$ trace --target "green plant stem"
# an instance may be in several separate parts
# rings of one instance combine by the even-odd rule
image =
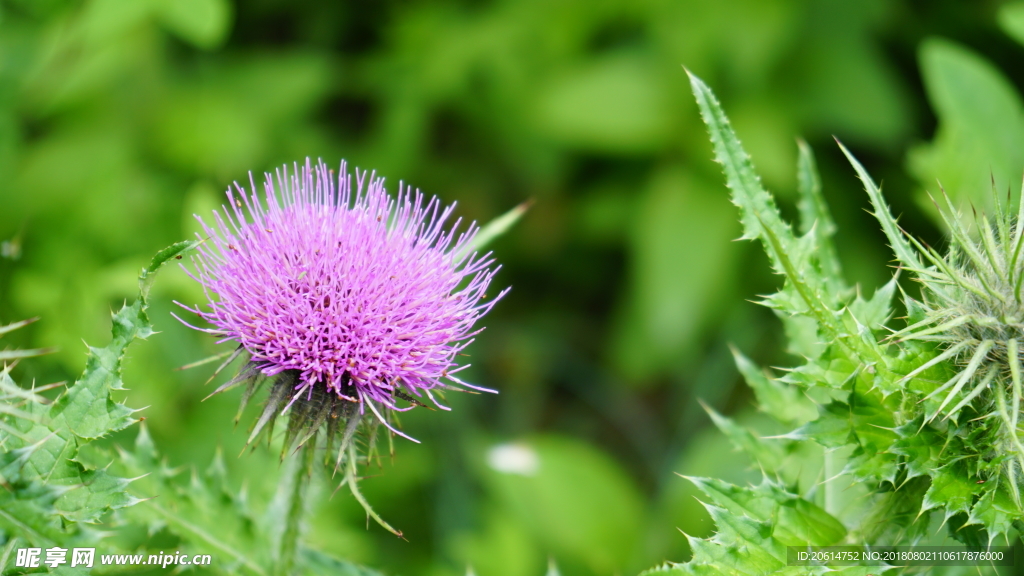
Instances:
[[[834,484],[838,479],[839,472],[836,460],[836,455],[833,449],[825,449],[824,456],[824,481],[823,485],[824,493],[824,507],[825,511],[834,516],[838,516],[839,508],[838,490],[835,488]]]
[[[288,508],[285,527],[281,537],[277,565],[275,572],[276,576],[289,576],[294,565],[301,532],[301,524],[306,511],[305,500],[310,482],[316,442],[316,437],[310,439],[301,446],[298,453],[292,456],[296,461],[291,471],[291,490],[288,502]]]

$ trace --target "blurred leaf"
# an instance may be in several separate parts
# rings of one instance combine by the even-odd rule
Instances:
[[[1024,2],[1012,2],[1001,5],[997,15],[997,20],[1000,27],[1005,33],[1020,43],[1024,45]]]
[[[155,114],[152,144],[160,155],[185,172],[216,175],[225,178],[247,179],[240,177],[248,170],[257,170],[267,162],[270,150],[292,141],[295,122],[321,98],[328,84],[330,71],[327,61],[315,53],[277,53],[273,57],[251,58],[185,84],[164,98]]]
[[[799,103],[794,113],[822,135],[838,134],[847,140],[898,153],[905,138],[914,126],[906,85],[901,78],[902,73],[872,37],[887,26],[885,13],[895,11],[895,5],[887,3],[837,3],[829,6],[817,5],[801,49],[786,66],[803,72],[804,84],[798,92],[791,92],[791,100]]]
[[[229,0],[158,0],[158,13],[165,26],[186,41],[200,48],[209,50],[217,47],[225,41],[230,30],[232,6]]]
[[[971,203],[979,207],[991,207],[990,180],[994,177],[997,189],[1004,190],[1019,179],[1024,166],[1024,111],[1020,96],[1006,77],[984,58],[967,48],[944,39],[932,38],[921,44],[919,57],[927,94],[939,119],[939,127],[933,142],[913,148],[908,155],[908,167],[925,188],[934,190],[936,178],[953,199]]]
[[[738,229],[726,199],[714,194],[713,188],[691,173],[677,168],[667,168],[655,174],[639,207],[632,234],[633,283],[617,334],[611,343],[613,355],[622,373],[628,375],[631,383],[641,382],[658,372],[686,361],[692,344],[727,297],[738,250],[732,241]],[[699,245],[702,250],[692,250]]]
[[[546,435],[524,445],[527,449],[535,451],[539,464],[534,474],[512,474],[491,470],[485,476],[486,483],[502,505],[503,513],[515,515],[529,530],[540,546],[541,552],[553,554],[555,558],[568,557],[600,574],[624,570],[633,553],[644,517],[640,494],[616,463],[587,444],[567,438]]]
[[[677,116],[662,76],[655,71],[649,62],[637,55],[623,54],[597,59],[574,71],[558,75],[550,84],[541,87],[537,97],[537,127],[565,144],[583,149],[622,154],[635,154],[659,149],[672,138]]]
[[[463,563],[472,568],[472,572],[480,576],[537,576],[541,574],[544,558],[543,554],[531,537],[530,531],[512,514],[496,509],[490,509],[486,511],[483,528],[465,532],[456,535],[452,545],[455,556]]]

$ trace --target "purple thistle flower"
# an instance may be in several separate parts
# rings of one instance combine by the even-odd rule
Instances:
[[[303,443],[327,422],[329,439],[338,420],[346,422],[344,448],[362,417],[370,414],[394,432],[408,438],[389,423],[390,412],[412,409],[425,397],[444,410],[432,391],[449,388],[491,391],[464,382],[456,374],[470,365],[458,363],[457,357],[482,329],[474,325],[508,291],[485,303],[486,291],[497,270],[489,254],[466,253],[478,229],[473,223],[464,232],[457,232],[461,219],[447,226],[454,209],[400,184],[397,198],[388,195],[382,178],[356,170],[355,187],[343,161],[337,176],[321,162],[314,168],[307,159],[305,166],[277,170],[276,179],[267,173],[264,198],[258,196],[250,174],[250,192],[237,185],[226,193],[231,207],[215,212],[212,225],[199,218],[208,239],[198,250],[190,276],[202,285],[209,299],[209,311],[178,304],[214,325],[213,329],[190,327],[220,336],[219,342],[234,341],[240,345],[224,365],[243,353],[250,357],[245,369],[216,392],[247,382],[243,406],[261,381],[275,381],[268,403],[249,441],[282,410],[292,407],[289,436]],[[411,404],[402,408],[397,402],[401,399]]]

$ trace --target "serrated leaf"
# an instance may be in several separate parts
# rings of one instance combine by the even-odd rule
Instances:
[[[923,415],[895,429],[898,439],[890,447],[890,452],[904,457],[904,463],[908,478],[927,475],[937,468],[944,443],[944,438],[938,434],[929,426],[925,426]]]
[[[770,377],[736,349],[732,347],[732,351],[737,367],[747,383],[754,391],[757,398],[758,408],[777,419],[785,423],[805,423],[817,417],[817,409],[814,403],[803,394],[801,390],[792,385]]]
[[[784,545],[772,536],[773,527],[771,523],[758,521],[746,516],[733,514],[723,508],[705,503],[704,506],[716,524],[718,531],[712,539],[691,541],[694,563],[718,565],[741,572],[768,573],[781,569],[786,565],[786,550]]]
[[[732,196],[733,203],[739,207],[744,228],[744,239],[764,239],[763,234],[764,229],[772,229],[782,244],[789,245],[795,241],[791,230],[781,217],[773,197],[764,189],[748,155],[737,138],[725,114],[713,93],[699,78],[687,71],[693,92],[710,135],[715,151],[716,161],[722,165]]]
[[[845,527],[819,507],[782,489],[768,480],[753,488],[740,488],[719,480],[690,478],[715,504],[703,503],[718,527],[718,532],[708,540],[687,536],[693,555],[688,563],[667,563],[643,572],[641,576],[816,576],[827,574],[839,576],[866,576],[886,572],[890,567],[882,566],[804,567],[787,565],[787,547],[783,542],[826,542],[833,544],[845,536]]]
[[[837,143],[861,180],[867,192],[874,211],[873,214],[879,222],[898,260],[905,266],[917,270],[921,270],[925,268],[918,257],[917,253],[904,236],[883,197],[880,190],[868,173],[859,162],[842,143]]]
[[[932,476],[932,484],[925,495],[921,510],[928,510],[939,507],[943,508],[947,519],[954,514],[968,511],[971,507],[974,496],[982,490],[969,473],[966,465],[961,459],[945,465],[937,470]]]
[[[879,353],[859,339],[845,334],[836,321],[833,310],[826,299],[823,280],[813,267],[806,265],[811,260],[816,248],[814,237],[809,235],[799,238],[795,237],[791,228],[782,218],[772,196],[763,188],[750,160],[713,93],[700,79],[688,72],[693,92],[710,135],[717,161],[723,166],[728,186],[732,192],[731,199],[740,209],[745,239],[761,239],[776,271],[785,275],[790,286],[796,291],[806,308],[793,309],[789,312],[806,312],[816,320],[825,336],[832,340],[837,340],[874,362],[879,360]]]
[[[827,448],[838,448],[850,443],[852,431],[850,417],[850,409],[848,404],[838,401],[833,401],[823,407],[817,419],[804,425],[790,435],[796,437],[810,439]]]
[[[179,471],[169,469],[159,462],[150,438],[143,428],[136,440],[136,452],[122,454],[121,462],[124,474],[141,477],[132,488],[142,497],[147,498],[141,505],[123,511],[124,518],[143,527],[150,527],[155,521],[185,541],[184,550],[194,549],[198,552],[216,554],[219,560],[227,566],[226,571],[262,575],[269,574],[271,565],[269,540],[260,535],[257,522],[236,490],[227,486],[216,465],[202,475],[193,472],[186,483],[176,480]],[[158,494],[159,498],[149,498]]]
[[[741,487],[716,479],[690,477],[692,482],[717,505],[736,515],[743,515],[762,522],[772,522],[774,526],[772,536],[787,546],[828,546],[839,542],[846,534],[846,528],[837,520],[815,504],[788,492],[766,478],[757,486],[749,488]]]
[[[967,524],[978,524],[984,527],[989,537],[990,543],[1001,535],[1010,533],[1014,522],[1021,520],[1022,510],[1014,501],[1012,496],[1001,486],[993,481],[996,486],[989,489],[981,496],[972,508],[968,519]]]
[[[719,414],[705,405],[705,410],[707,411],[716,427],[726,435],[734,446],[754,459],[761,468],[768,472],[776,472],[782,464],[785,456],[781,448],[774,444],[766,442],[756,436],[744,427],[738,425],[730,419]]]
[[[378,571],[343,560],[334,557],[318,551],[306,548],[300,551],[300,562],[309,573],[318,576],[383,576]]]
[[[798,208],[800,212],[800,232],[804,235],[813,235],[817,249],[815,257],[824,279],[834,293],[838,295],[847,289],[842,274],[842,269],[834,243],[832,239],[837,229],[822,192],[821,183],[812,149],[802,139],[798,141],[799,154],[797,176]]]
[[[99,522],[107,512],[131,506],[139,501],[126,491],[130,480],[113,475],[103,468],[85,465],[79,451],[91,441],[126,427],[134,422],[131,409],[114,401],[110,392],[122,389],[121,362],[126,349],[135,339],[148,337],[153,331],[146,313],[146,300],[153,273],[167,261],[194,247],[196,243],[180,243],[159,253],[151,265],[139,275],[140,298],[112,315],[112,342],[104,348],[90,347],[85,369],[81,377],[51,404],[33,393],[16,388],[4,371],[0,388],[5,407],[1,412],[0,442],[6,449],[0,456],[0,472],[8,489],[0,492],[6,517],[0,517],[0,525],[4,525],[9,533],[36,545],[68,544],[96,537],[86,524]],[[21,408],[10,410],[11,403]]]
[[[141,309],[141,303],[135,303],[128,314],[122,315],[125,309],[118,313],[123,324],[119,324],[115,316],[115,328],[128,326],[128,334],[123,333],[107,348],[90,348],[85,371],[79,380],[54,402],[49,415],[55,427],[66,427],[79,438],[93,440],[127,427],[136,421],[131,417],[133,410],[113,400],[109,391],[124,389],[120,377],[122,358],[128,344],[134,339],[136,326],[130,324],[129,316],[137,316]]]
[[[55,501],[54,508],[63,517],[76,522],[95,522],[99,520],[102,513],[108,510],[113,510],[126,507],[134,504],[139,501],[127,493],[126,489],[131,481],[108,474],[104,469],[94,471],[82,472],[79,476],[83,489],[70,490]]]
[[[897,280],[895,277],[876,291],[870,299],[865,300],[859,294],[848,307],[856,320],[871,330],[881,329],[891,314],[891,303],[897,284]]]

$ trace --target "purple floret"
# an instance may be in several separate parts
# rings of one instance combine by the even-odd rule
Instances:
[[[381,419],[380,409],[402,410],[395,400],[406,395],[435,399],[430,390],[454,385],[478,389],[454,375],[470,365],[459,365],[456,358],[481,329],[474,326],[505,292],[485,303],[486,291],[497,270],[490,255],[467,254],[465,249],[479,229],[473,224],[459,234],[460,219],[446,227],[454,209],[400,184],[396,199],[387,194],[383,179],[357,170],[354,183],[343,162],[337,175],[321,162],[313,167],[307,159],[305,166],[279,170],[275,178],[267,173],[264,198],[260,198],[250,177],[250,192],[237,185],[227,193],[231,208],[215,212],[213,225],[199,219],[209,239],[199,247],[192,277],[203,285],[210,302],[208,311],[181,305],[215,326],[204,330],[240,344],[261,373],[270,377],[290,370],[297,376],[293,399],[312,394],[314,386],[321,385],[344,400],[360,403]]]

